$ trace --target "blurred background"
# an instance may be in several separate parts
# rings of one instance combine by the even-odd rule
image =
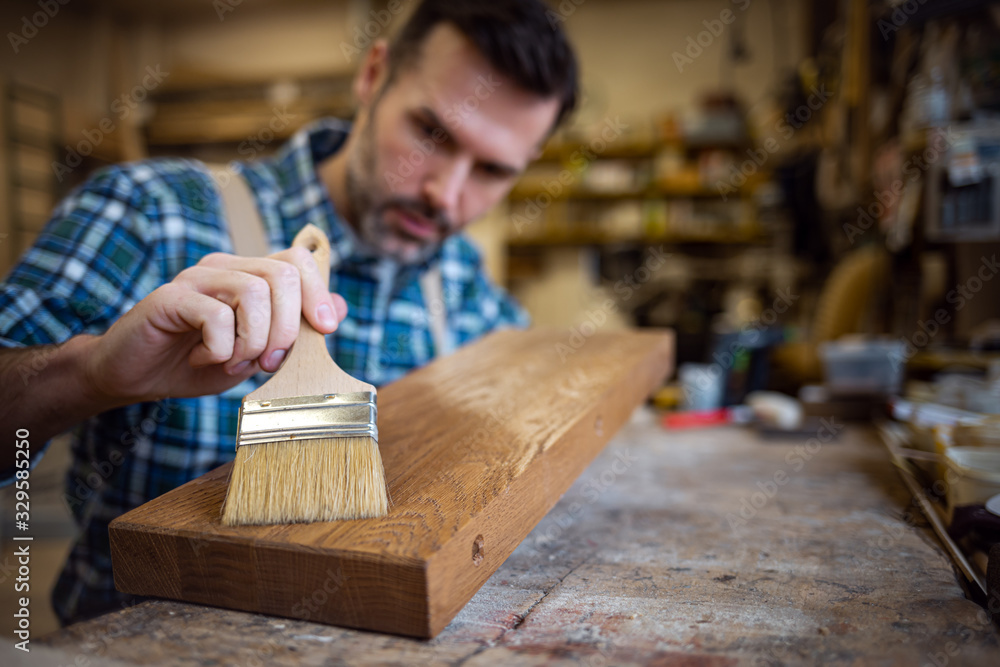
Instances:
[[[655,397],[658,406],[679,416],[743,404],[754,390],[779,390],[804,414],[862,416],[897,405],[935,404],[981,416],[1000,413],[1000,264],[1000,18],[1000,4],[970,0],[565,0],[551,2],[550,19],[564,26],[580,55],[584,96],[581,108],[498,208],[471,228],[493,275],[527,306],[536,323],[567,330],[566,355],[598,330],[626,327],[671,327],[677,332],[678,376]],[[54,204],[96,169],[108,164],[170,154],[223,162],[267,156],[310,119],[352,115],[351,77],[372,39],[392,35],[414,2],[372,0],[7,0],[0,7],[5,45],[0,46],[0,272],[6,273],[45,223]],[[917,445],[934,450],[930,429],[950,421],[942,417],[916,428]],[[52,536],[67,529],[59,498],[52,499]],[[57,481],[62,472],[54,454],[44,464]]]

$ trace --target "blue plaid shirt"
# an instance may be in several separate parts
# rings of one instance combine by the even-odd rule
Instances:
[[[99,334],[153,290],[212,251],[233,252],[217,192],[203,164],[192,160],[159,159],[102,169],[57,207],[43,233],[0,287],[0,346],[57,344],[81,333]],[[329,288],[346,298],[350,312],[335,334],[326,337],[332,357],[347,373],[377,386],[389,382],[430,361],[437,354],[418,277],[432,265],[439,265],[449,339],[459,346],[498,328],[528,325],[527,316],[509,296],[486,278],[478,251],[461,235],[449,238],[436,256],[420,267],[402,267],[383,259],[363,256],[356,250],[354,236],[338,216],[315,171],[318,163],[341,148],[350,125],[328,118],[299,131],[275,157],[236,166],[254,191],[273,252],[286,248],[302,227],[310,222],[328,233],[334,264]],[[110,520],[232,459],[240,400],[264,380],[259,375],[220,395],[137,404],[97,415],[73,432],[73,459],[64,496],[82,530],[53,593],[53,605],[63,622],[79,620],[114,608],[128,600],[113,589],[108,533]]]

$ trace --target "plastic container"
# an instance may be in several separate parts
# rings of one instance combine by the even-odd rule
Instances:
[[[990,448],[1000,450],[1000,419],[992,416],[980,423],[964,424],[955,424],[954,429],[954,442],[956,446],[963,447]]]
[[[720,366],[708,364],[685,363],[678,368],[678,376],[683,396],[683,403],[687,410],[713,410],[722,407],[724,391],[725,372]]]
[[[900,390],[905,366],[904,343],[896,341],[839,341],[820,344],[820,352],[824,366],[826,386],[831,393],[837,395],[879,395],[898,394]]]
[[[1000,493],[1000,450],[988,448],[970,447],[948,447],[943,454],[948,469],[946,477],[947,485],[947,500],[950,513],[957,507],[984,504],[989,498]]]
[[[963,409],[986,414],[1000,414],[1000,384],[996,381],[987,381],[962,375],[951,374],[940,376],[936,383],[937,397],[937,402]]]
[[[988,417],[981,414],[933,403],[919,402],[895,397],[891,402],[892,415],[898,420],[907,424],[910,431],[911,446],[916,449],[931,452],[939,451],[936,446],[934,430],[940,427],[974,425],[987,421]]]

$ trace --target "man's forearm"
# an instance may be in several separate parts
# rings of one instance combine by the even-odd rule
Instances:
[[[13,433],[18,429],[28,429],[36,440],[48,439],[90,416],[115,406],[100,400],[90,388],[85,372],[85,360],[97,338],[91,336],[77,336],[60,345],[0,349],[0,433],[3,443],[0,447],[5,454],[13,449]]]

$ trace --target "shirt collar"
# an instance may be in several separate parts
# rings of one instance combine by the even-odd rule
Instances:
[[[280,194],[279,207],[287,238],[291,239],[307,224],[313,224],[326,233],[331,243],[331,261],[335,266],[355,254],[357,245],[354,233],[335,209],[326,188],[318,178],[317,166],[341,148],[350,132],[350,124],[337,119],[327,118],[310,123],[295,133],[291,139],[278,151],[274,158]]]

